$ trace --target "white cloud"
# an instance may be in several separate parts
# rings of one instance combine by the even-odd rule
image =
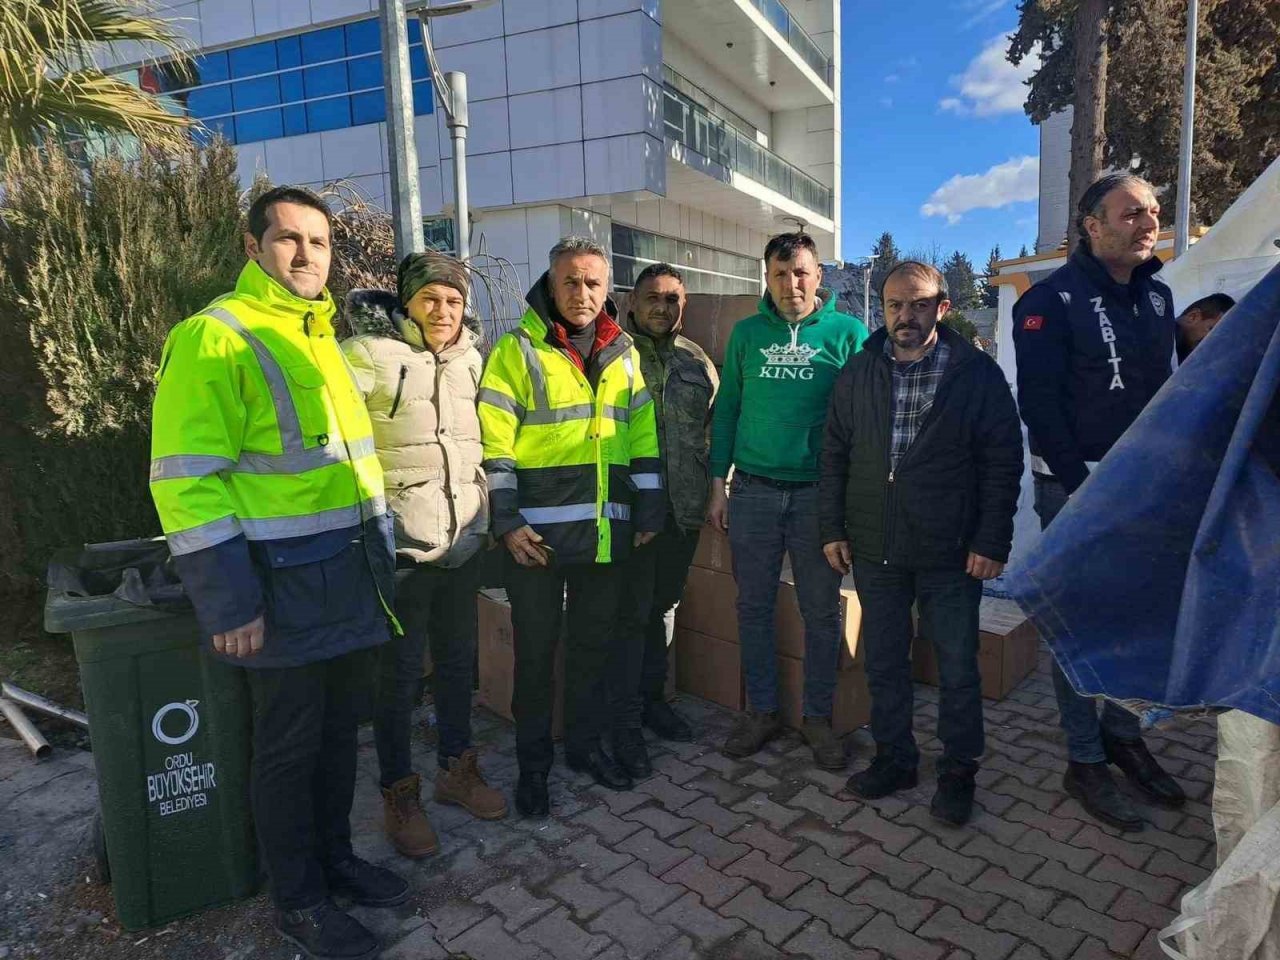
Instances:
[[[1010,0],[963,0],[957,5],[959,10],[969,14],[964,24],[964,29],[969,29],[1003,11],[1008,4]]]
[[[974,115],[983,117],[1022,112],[1027,93],[1026,82],[1038,67],[1040,62],[1038,45],[1016,67],[1004,58],[1009,42],[1008,36],[1002,35],[989,41],[967,66],[963,73],[950,78],[950,84],[958,90],[959,95],[945,98],[939,102],[940,109],[963,115]]]
[[[884,83],[896,83],[901,79],[899,74],[895,73],[891,73],[884,77]]]
[[[1039,174],[1039,158],[1034,156],[1021,156],[992,167],[983,173],[971,175],[956,175],[937,188],[920,209],[921,216],[945,216],[949,225],[959,222],[965,212],[983,208],[996,209],[1015,203],[1036,200],[1038,196]]]

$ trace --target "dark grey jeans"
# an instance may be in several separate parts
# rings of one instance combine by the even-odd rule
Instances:
[[[750,707],[756,711],[771,712],[778,709],[775,628],[776,598],[784,555],[789,555],[805,630],[805,655],[804,714],[811,717],[831,716],[840,641],[839,596],[841,575],[832,569],[824,555],[818,527],[816,483],[787,490],[738,473],[732,483],[729,504],[729,535],[737,588],[741,659]]]
[[[1096,763],[1105,761],[1102,732],[1120,741],[1135,741],[1141,739],[1141,727],[1137,717],[1109,701],[1105,701],[1099,718],[1099,711],[1094,699],[1077,693],[1055,660],[1053,667],[1053,680],[1060,716],[1060,724],[1067,737],[1070,760],[1082,763]],[[1034,507],[1044,530],[1067,504],[1068,495],[1063,485],[1054,478],[1034,474]]]

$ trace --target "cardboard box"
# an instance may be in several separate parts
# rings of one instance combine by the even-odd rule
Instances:
[[[675,636],[676,686],[682,692],[737,710],[744,709],[745,695],[743,687],[739,645],[686,628],[677,628]]]
[[[803,659],[805,651],[804,640],[804,625],[794,584],[794,577],[788,564],[784,564],[777,601],[775,625],[776,649],[777,655]],[[862,611],[851,573],[843,579],[840,590],[839,607],[840,611],[841,649],[839,663],[841,668],[862,663],[861,631],[862,627]]]
[[[832,722],[833,732],[838,736],[843,736],[867,724],[870,718],[870,697],[865,673],[860,666],[839,669],[833,703]],[[777,659],[779,682],[779,711],[785,725],[797,730],[803,721],[804,707],[803,693],[804,685],[804,665],[801,659],[780,655]]]
[[[988,699],[1001,700],[1036,668],[1039,651],[1039,636],[1034,626],[1013,601],[984,597],[981,603],[978,662],[982,680],[982,695]],[[938,686],[939,674],[932,643],[922,636],[916,636],[912,649],[913,679]]]
[[[718,368],[724,363],[725,349],[733,326],[740,320],[753,315],[757,312],[759,297],[746,295],[689,294],[683,316],[682,333],[704,349]]]
[[[739,641],[738,622],[736,607],[737,590],[733,575],[695,566],[690,568],[684,594],[676,612],[676,628],[691,631],[737,645]]]
[[[732,558],[728,535],[707,523],[702,529],[697,548],[692,562],[694,566],[732,575]]]

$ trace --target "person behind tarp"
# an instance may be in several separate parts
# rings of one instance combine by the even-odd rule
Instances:
[[[1191,353],[1235,304],[1235,300],[1227,294],[1218,292],[1197,300],[1177,318],[1176,347],[1179,364],[1184,363]]]
[[[367,712],[375,649],[388,639],[394,560],[383,482],[367,412],[333,334],[335,305],[326,287],[331,258],[331,214],[321,199],[306,189],[280,186],[261,195],[249,208],[244,244],[249,259],[233,290],[172,329],[164,349],[153,411],[151,491],[178,572],[191,598],[202,631],[216,654],[245,667],[253,706],[252,812],[280,932],[313,958],[368,958],[380,950],[377,937],[352,916],[332,906],[332,895],[370,906],[394,906],[409,897],[408,883],[390,871],[365,862],[352,853],[350,815],[356,779],[357,725]]]
[[[476,594],[480,585],[481,555],[488,542],[488,506],[476,397],[481,369],[480,336],[463,322],[469,284],[466,267],[456,259],[431,252],[407,255],[398,266],[396,295],[377,290],[353,290],[346,298],[346,315],[356,335],[342,343],[370,417],[377,451],[386,478],[388,505],[394,517],[398,565],[409,571],[397,589],[397,611],[405,632],[380,651],[374,719],[386,834],[400,855],[418,859],[437,852],[440,844],[420,802],[420,777],[413,772],[410,747],[411,713],[420,695],[425,649],[431,648],[433,698],[438,732],[434,798],[439,803],[458,805],[480,819],[499,819],[507,813],[503,795],[485,783],[471,739],[471,699],[478,632]]]
[[[842,576],[852,568],[862,609],[865,664],[871,696],[871,729],[877,752],[870,766],[850,777],[846,790],[872,801],[916,786],[919,754],[912,732],[913,695],[910,668],[912,604],[918,602],[922,633],[935,646],[941,674],[938,734],[944,745],[931,812],[935,818],[957,826],[971,818],[976,774],[985,745],[978,652],[982,581],[999,576],[1009,555],[1022,468],[1022,431],[1008,384],[997,363],[940,321],[950,307],[944,275],[930,265],[907,260],[893,267],[881,285],[886,324],[844,368],[833,391],[826,427],[819,498],[820,533],[828,563]]]
[[[514,803],[524,817],[549,814],[547,776],[552,764],[553,663],[562,621],[567,619],[564,677],[565,760],[571,769],[588,773],[600,784],[614,790],[630,789],[634,781],[603,747],[604,677],[610,644],[615,642],[621,564],[662,529],[665,509],[654,406],[632,338],[616,324],[617,310],[608,296],[609,258],[604,248],[588,238],[567,237],[550,249],[549,268],[527,293],[528,307],[517,329],[499,338],[486,364],[479,389],[479,411],[494,533],[510,553],[505,585],[511,603],[515,664],[513,698],[519,776]]]
[[[1170,376],[1175,326],[1171,291],[1155,277],[1162,263],[1154,254],[1159,228],[1159,206],[1150,183],[1132,174],[1109,174],[1094,182],[1082,195],[1075,220],[1080,242],[1066,264],[1028,290],[1014,306],[1012,333],[1016,352],[1018,401],[1029,435],[1036,510],[1044,529]],[[1063,787],[1095,817],[1122,830],[1140,830],[1144,820],[1112,779],[1107,763],[1115,763],[1148,798],[1164,806],[1179,807],[1186,801],[1182,789],[1159,765],[1144,745],[1137,717],[1108,701],[1099,715],[1094,699],[1078,694],[1055,662],[1053,674],[1062,727],[1068,737],[1069,761]]]

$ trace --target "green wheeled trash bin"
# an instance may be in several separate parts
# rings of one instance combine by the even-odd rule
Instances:
[[[163,540],[140,540],[94,545],[59,555],[51,564],[44,625],[50,633],[71,633],[79,666],[99,787],[102,828],[119,922],[131,930],[157,925],[192,912],[253,894],[257,886],[255,843],[249,804],[251,745],[251,705],[243,672],[208,655]]]

